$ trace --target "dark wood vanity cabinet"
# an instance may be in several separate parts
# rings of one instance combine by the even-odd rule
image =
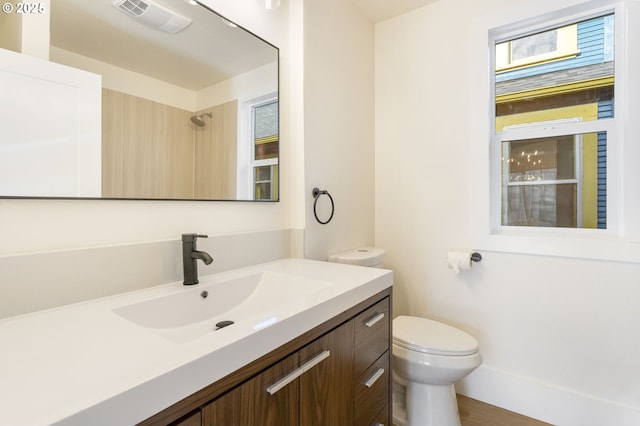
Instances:
[[[232,374],[141,423],[145,425],[202,426],[285,426],[289,425],[330,426],[348,426],[390,425],[391,368],[390,347],[391,323],[390,308],[391,290],[388,289],[337,316]]]
[[[299,388],[298,383],[293,382],[271,395],[265,390],[278,380],[298,368],[298,353],[288,357],[206,405],[201,410],[201,425],[236,425],[293,426],[298,424],[298,394]]]
[[[219,425],[258,426],[337,425],[346,425],[353,424],[353,411],[349,404],[354,387],[352,372],[353,346],[353,326],[349,322],[334,330],[228,392],[202,408],[202,425],[207,426]],[[295,378],[278,390],[271,389],[287,377]],[[310,366],[310,362],[316,365]]]

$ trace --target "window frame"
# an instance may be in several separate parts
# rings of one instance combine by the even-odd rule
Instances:
[[[279,98],[271,96],[273,97],[262,98],[260,101],[251,102],[251,160],[249,164],[249,169],[252,199],[255,201],[274,201],[273,198],[277,188],[273,187],[279,183],[274,180],[274,166],[279,166],[279,156],[272,158],[256,160],[255,153],[256,140],[255,135],[256,126],[255,119],[255,110],[260,107],[275,103],[279,110]],[[268,181],[260,181],[256,180],[256,171],[258,167],[270,166],[270,179],[268,182],[270,185],[270,195],[269,199],[260,199],[256,198],[256,185],[259,183],[264,183]],[[279,141],[279,131],[278,133],[278,143]]]
[[[574,161],[573,178],[557,179],[545,179],[541,181],[527,182],[528,181],[516,182],[512,182],[508,173],[503,172],[509,168],[510,153],[508,144],[502,145],[505,141],[501,141],[502,149],[502,177],[501,188],[502,192],[501,215],[501,224],[508,220],[509,210],[508,208],[509,202],[508,194],[509,188],[523,187],[535,185],[546,186],[563,184],[576,185],[576,218],[577,228],[582,228],[583,218],[583,197],[582,193],[584,184],[582,176],[583,159],[581,153],[583,145],[583,134],[578,134],[572,136],[573,142],[573,149]],[[522,125],[508,126],[514,128],[523,128],[528,129],[553,123],[549,121]],[[582,117],[574,118],[554,120],[554,122],[580,122]],[[507,142],[517,142],[510,138]]]
[[[272,183],[273,181],[273,166],[280,166],[280,145],[278,156],[271,159],[259,160],[255,160],[255,134],[254,109],[259,106],[275,102],[278,103],[278,116],[280,113],[280,101],[277,93],[271,93],[266,95],[239,102],[238,138],[237,155],[237,197],[240,199],[250,199],[256,201],[279,201],[279,176],[277,182],[278,199],[272,200],[255,200],[255,183],[254,174],[255,167],[267,165],[272,166]],[[271,187],[272,196],[276,188]],[[278,132],[278,140],[280,137],[280,132]]]
[[[492,229],[495,234],[514,234],[525,229],[544,229],[544,233],[555,233],[559,236],[569,236],[576,233],[585,232],[613,235],[619,235],[619,223],[614,212],[619,210],[620,194],[616,189],[619,185],[619,180],[615,171],[611,169],[619,159],[614,146],[610,151],[610,143],[619,133],[617,129],[619,125],[615,119],[604,119],[595,121],[561,120],[523,125],[506,132],[495,132],[491,149],[491,156],[494,160],[492,170],[493,181],[491,192],[498,195],[498,200],[492,199],[491,207]],[[507,225],[503,225],[503,182],[504,178],[502,174],[503,158],[503,145],[504,141],[515,142],[522,140],[562,136],[572,136],[576,139],[581,139],[583,134],[607,132],[607,229],[579,228],[567,228],[553,227],[549,228]],[[577,175],[580,171],[580,167],[576,167],[576,181],[581,181]],[[616,188],[609,189],[612,181]],[[554,181],[548,181],[545,183],[554,183]],[[576,163],[580,160],[576,156]],[[498,161],[496,165],[496,156]]]
[[[512,52],[511,46],[512,39],[506,42],[496,44],[496,47],[503,46],[502,49],[506,58],[504,65],[496,66],[495,72],[499,73],[527,67],[577,56],[580,52],[578,48],[577,26],[576,22],[562,27],[556,28],[558,37],[558,45],[557,49],[551,52],[531,56],[521,59],[514,60],[511,58]],[[533,35],[545,32],[544,30],[528,35]]]
[[[631,118],[631,111],[640,111],[640,97],[630,95],[640,92],[640,83],[628,78],[640,70],[640,57],[634,53],[640,46],[640,29],[625,24],[632,19],[640,19],[640,2],[629,0],[593,0],[585,3],[541,14],[535,17],[503,24],[509,15],[523,17],[515,8],[501,16],[501,20],[485,19],[484,26],[475,27],[485,34],[484,60],[479,55],[475,58],[486,65],[486,72],[476,74],[472,79],[479,88],[484,104],[477,103],[478,110],[471,111],[471,131],[485,133],[487,144],[477,143],[471,147],[471,246],[478,250],[590,259],[640,262],[640,192],[640,170],[635,166],[640,160],[640,145],[632,142],[640,136],[640,122]],[[607,120],[606,129],[601,128],[604,120],[583,122],[579,125],[551,126],[554,133],[537,134],[541,137],[573,133],[577,134],[606,131],[608,143],[607,152],[607,229],[520,227],[501,227],[501,150],[495,149],[495,43],[612,13],[615,27],[615,70],[616,92],[614,102],[616,120]],[[522,140],[536,135],[537,130],[531,130]],[[475,160],[486,157],[486,162]]]

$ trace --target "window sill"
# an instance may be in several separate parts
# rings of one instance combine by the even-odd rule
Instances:
[[[640,263],[640,243],[628,240],[617,235],[603,234],[601,230],[552,229],[547,231],[539,228],[516,228],[518,229],[497,230],[475,239],[473,248],[480,251],[489,251],[547,256],[623,262]]]
[[[541,56],[531,60],[519,62],[515,62],[495,69],[497,74],[531,67],[545,64],[576,57],[580,54],[580,49],[576,49],[571,51],[565,52],[555,53],[552,55]]]

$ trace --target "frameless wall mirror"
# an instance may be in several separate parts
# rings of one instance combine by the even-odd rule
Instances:
[[[45,8],[28,13],[3,13],[0,17],[0,166],[0,197],[148,199],[175,200],[245,200],[277,201],[279,197],[279,144],[278,49],[195,1],[177,0],[53,0]],[[45,54],[30,52],[24,41],[45,37]],[[48,19],[51,35],[44,24],[35,29],[28,19]]]

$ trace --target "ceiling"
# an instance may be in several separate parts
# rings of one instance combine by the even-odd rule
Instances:
[[[191,24],[178,33],[171,34],[144,25],[112,6],[113,0],[53,0],[51,4],[51,42],[53,46],[148,76],[191,90],[199,90],[277,60],[277,49],[244,30],[227,26],[219,16],[200,6],[193,6],[182,0],[157,0],[155,1],[192,20]]]
[[[410,11],[437,1],[439,0],[350,0],[375,23],[386,20]]]
[[[224,25],[216,15],[199,7],[190,6],[183,0],[156,0],[178,12],[193,19],[193,23],[184,30],[176,34],[168,34],[134,23],[132,19],[112,7],[113,0],[55,0],[52,4],[51,42],[54,46],[134,71],[193,90],[198,90],[270,62],[276,57],[272,47],[258,40],[247,32]],[[375,23],[388,19],[439,0],[350,0]]]

